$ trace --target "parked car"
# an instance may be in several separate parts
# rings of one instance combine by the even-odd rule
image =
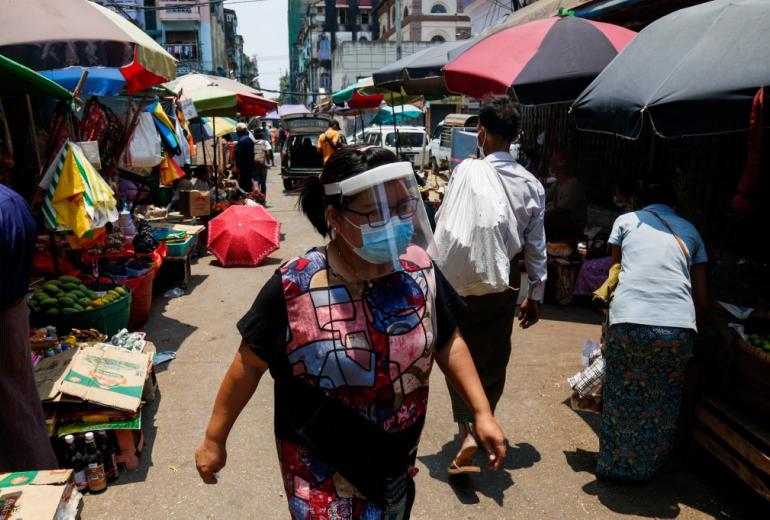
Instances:
[[[318,139],[323,132],[328,129],[330,120],[328,117],[305,114],[292,114],[282,118],[282,125],[288,130],[288,136],[281,150],[281,173],[284,189],[291,190],[296,186],[297,182],[309,176],[321,174],[323,167],[323,157],[317,150]]]
[[[374,146],[381,146],[395,153],[398,152],[401,158],[409,161],[416,167],[420,167],[423,162],[423,153],[425,153],[425,164],[428,165],[428,152],[425,140],[426,138],[425,129],[421,127],[407,126],[398,126],[397,131],[391,126],[383,126],[381,127],[369,127],[364,132],[364,144]],[[398,150],[396,149],[397,137],[398,134]]]

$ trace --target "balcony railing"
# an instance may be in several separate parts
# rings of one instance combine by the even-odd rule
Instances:
[[[161,22],[168,21],[200,21],[201,15],[199,4],[196,0],[158,0],[158,7],[163,8],[158,10],[158,17]],[[206,13],[208,8],[206,6]]]

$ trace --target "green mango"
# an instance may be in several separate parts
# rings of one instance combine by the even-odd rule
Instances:
[[[74,306],[75,302],[74,300],[68,297],[64,296],[58,298],[58,302],[61,307],[67,308],[67,307],[71,308]]]
[[[58,287],[60,286],[55,285],[50,282],[48,282],[43,286],[43,290],[50,295],[55,295],[59,294],[62,290]]]
[[[67,314],[76,313],[78,312],[77,309],[76,309],[72,307],[63,307],[61,311],[62,314]]]
[[[91,299],[85,297],[78,299],[78,304],[79,304],[84,307],[87,307],[91,305],[92,301]]]
[[[45,314],[50,315],[56,315],[60,314],[59,308],[53,307],[48,309],[45,312]]]
[[[69,283],[82,284],[82,281],[78,278],[70,276],[60,276],[58,279],[59,282],[64,283]]]
[[[85,310],[84,306],[79,305],[81,304],[75,303],[73,306],[73,308],[77,310],[78,312],[82,312]]]

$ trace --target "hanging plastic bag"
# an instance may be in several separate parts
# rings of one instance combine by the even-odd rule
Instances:
[[[165,156],[159,167],[160,171],[160,183],[164,186],[169,186],[173,184],[173,182],[184,177],[185,173],[184,171],[171,156]]]
[[[163,159],[161,151],[161,141],[155,126],[153,117],[150,113],[142,112],[138,117],[136,126],[132,134],[124,155],[121,161],[121,166],[128,168],[151,168],[160,164]]]
[[[174,120],[176,132],[177,139],[179,144],[180,151],[181,153],[175,156],[175,159],[178,164],[190,164],[191,162],[190,149],[189,144],[184,134],[183,128],[178,119]]]
[[[451,177],[440,209],[436,216],[435,240],[438,250],[437,262],[443,273],[457,291],[464,296],[501,292],[508,287],[510,272],[510,260],[521,248],[519,241],[515,216],[509,203],[497,171],[485,161],[469,159],[458,165]]]

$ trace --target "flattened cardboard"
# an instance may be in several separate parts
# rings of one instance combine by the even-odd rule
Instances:
[[[98,347],[87,347],[78,350],[58,385],[59,392],[80,398],[87,401],[118,409],[136,412],[140,406],[143,388],[151,360],[150,353],[130,353],[115,349],[102,350]]]
[[[70,469],[63,470],[33,471],[0,474],[0,520],[13,519],[26,519],[53,520],[57,512],[70,498],[75,489],[74,480]]]
[[[38,365],[34,368],[34,376],[39,396],[42,401],[47,401],[55,398],[58,393],[57,384],[64,374],[78,349],[71,349],[54,356],[42,359]]]

